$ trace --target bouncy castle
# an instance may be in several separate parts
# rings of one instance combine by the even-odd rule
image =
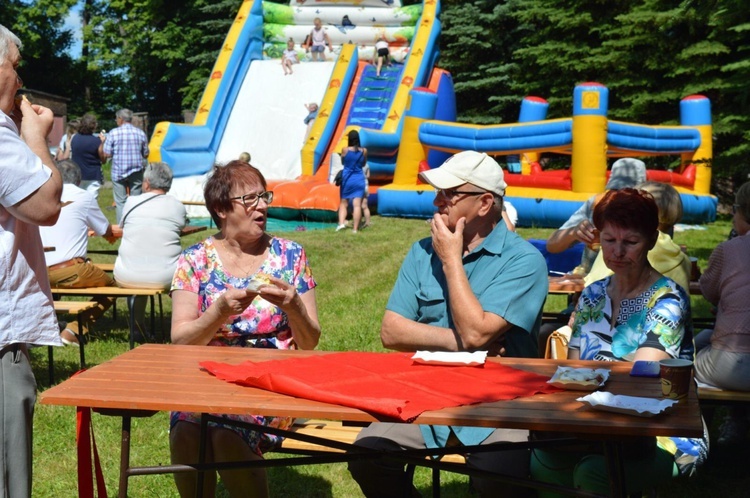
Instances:
[[[171,193],[183,201],[201,202],[203,184],[213,165],[229,162],[245,151],[252,155],[251,163],[262,171],[276,195],[268,215],[284,219],[304,218],[327,221],[335,219],[339,198],[330,165],[350,129],[358,129],[371,171],[370,201],[383,216],[428,217],[433,213],[434,190],[418,180],[419,171],[440,165],[448,155],[463,150],[475,150],[506,158],[507,197],[517,209],[521,226],[559,227],[588,197],[602,192],[608,178],[607,164],[616,158],[667,155],[680,155],[680,166],[674,171],[648,170],[648,179],[672,183],[682,195],[685,223],[714,221],[718,199],[709,194],[712,155],[710,101],[702,96],[685,97],[679,104],[679,126],[653,126],[607,120],[609,89],[598,83],[582,83],[575,88],[572,117],[547,119],[548,102],[535,96],[523,99],[518,123],[484,126],[456,123],[456,106],[451,75],[435,66],[439,57],[440,1],[426,0],[421,4],[401,7],[400,0],[293,0],[287,5],[251,0],[244,1],[224,42],[192,124],[159,123],[152,136],[149,161],[166,161],[176,173]],[[304,42],[318,18],[332,45],[324,51],[325,61],[312,62]],[[381,36],[387,38],[392,63],[378,77],[371,62],[375,43]],[[570,168],[547,171],[540,164],[540,153],[569,154]],[[280,56],[288,41],[293,41],[300,62],[289,76],[281,69]],[[305,125],[306,104],[315,102],[320,107],[310,129]],[[205,208],[188,207],[189,216],[208,216]]]
[[[647,170],[647,179],[671,184],[680,192],[684,209],[683,222],[696,223],[716,220],[717,198],[709,194],[712,156],[710,101],[701,95],[688,96],[679,103],[680,126],[657,126],[607,120],[608,89],[599,83],[583,83],[574,88],[573,117],[545,120],[548,104],[541,98],[529,97],[523,100],[518,123],[489,126],[468,125],[430,119],[440,99],[427,89],[415,89],[405,122],[402,142],[393,183],[379,189],[378,211],[381,215],[425,217],[432,215],[434,194],[431,187],[420,183],[418,174],[421,170],[439,166],[439,162],[430,160],[429,151],[437,150],[452,153],[464,150],[475,150],[494,155],[517,155],[521,158],[520,173],[505,173],[508,186],[506,196],[518,211],[520,226],[558,227],[588,198],[604,191],[608,175],[608,159],[662,155],[679,155],[682,163],[677,171]],[[539,155],[543,152],[571,155],[570,168],[562,170],[544,171],[539,164]]]

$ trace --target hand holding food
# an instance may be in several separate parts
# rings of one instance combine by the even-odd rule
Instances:
[[[40,139],[44,140],[46,146],[46,138],[51,130],[54,119],[54,114],[49,108],[31,103],[25,95],[22,95],[17,106],[18,110],[18,116],[14,111],[14,121],[17,117],[17,123],[21,135],[27,143],[31,140]]]
[[[267,286],[271,284],[271,277],[266,274],[258,274],[251,280],[246,289],[248,291],[256,294],[260,293],[262,287]]]

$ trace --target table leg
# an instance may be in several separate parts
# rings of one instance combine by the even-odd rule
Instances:
[[[198,464],[205,464],[206,460],[206,452],[208,433],[208,417],[205,413],[201,415],[201,423],[199,447]],[[198,475],[196,481],[196,492],[195,494],[196,498],[203,498],[203,493],[205,477],[205,471],[198,471]]]
[[[131,417],[125,414],[122,417],[121,459],[120,466],[120,475],[118,497],[121,498],[127,498],[128,494],[128,488],[130,447]]]
[[[603,443],[605,456],[608,470],[610,486],[610,496],[615,497],[626,497],[627,493],[624,472],[624,463],[622,455],[622,448],[623,444],[620,442],[608,441]]]

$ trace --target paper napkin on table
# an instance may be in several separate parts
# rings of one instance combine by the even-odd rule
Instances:
[[[487,355],[487,351],[463,352],[440,352],[418,351],[411,357],[415,362],[425,364],[464,366],[479,366],[484,365]]]

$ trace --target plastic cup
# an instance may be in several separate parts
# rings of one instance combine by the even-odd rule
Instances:
[[[681,399],[687,396],[692,378],[692,370],[693,364],[691,361],[682,359],[666,359],[660,361],[660,377],[663,396],[672,399]]]

